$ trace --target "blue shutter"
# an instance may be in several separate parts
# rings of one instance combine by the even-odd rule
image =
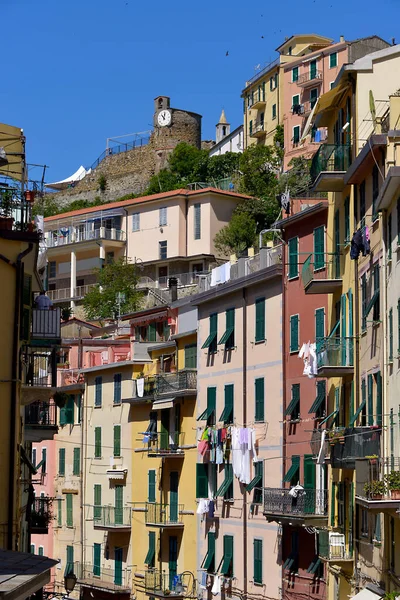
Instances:
[[[97,406],[97,407],[102,405],[102,378],[103,377],[99,376],[95,378],[95,406]]]

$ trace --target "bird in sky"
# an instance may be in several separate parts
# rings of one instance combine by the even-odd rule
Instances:
[[[229,54],[229,51],[226,51],[226,56],[230,55]]]

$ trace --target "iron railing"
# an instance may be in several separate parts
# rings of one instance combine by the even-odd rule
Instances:
[[[25,425],[29,426],[44,427],[55,427],[57,424],[57,408],[53,400],[48,401],[50,402],[44,402],[40,401],[32,403],[25,407]]]
[[[52,519],[51,508],[52,499],[48,497],[40,497],[34,499],[31,510],[30,515],[30,525],[31,533],[48,533],[48,529],[49,523]]]
[[[94,162],[90,167],[91,170],[95,169],[105,158],[139,148],[148,144],[150,139],[150,135],[143,136],[138,136],[131,142],[110,147],[105,150]]]
[[[322,71],[318,70],[309,70],[311,71],[299,75],[298,79],[293,83],[297,83],[299,85],[304,85],[310,83],[317,82],[317,83],[322,80]]]
[[[73,227],[65,227],[65,229],[59,229],[54,231],[46,232],[46,241],[47,247],[57,247],[74,243],[102,239],[121,241],[125,241],[126,239],[125,231],[115,228],[107,229],[109,228],[102,227],[94,229],[84,229],[82,230],[78,228],[74,229]]]
[[[182,576],[179,576],[176,571],[164,572],[153,569],[145,570],[145,588],[147,596],[153,593],[156,596],[183,596],[182,592],[176,594],[175,587],[181,580]]]
[[[294,517],[326,516],[328,512],[328,495],[327,490],[305,489],[297,493],[297,497],[292,496],[289,489],[273,488],[264,488],[263,495],[264,514],[268,514],[285,515]]]
[[[255,122],[252,127],[253,128],[249,129],[249,133],[250,137],[253,137],[260,133],[266,132],[265,131],[265,125],[263,121],[259,122]]]
[[[263,95],[262,90],[258,90],[250,94],[250,103],[249,108],[253,107],[255,104],[262,103],[266,103],[266,97],[265,91]]]
[[[148,444],[148,455],[164,456],[182,454],[183,452],[180,447],[183,445],[185,436],[184,432],[178,433],[165,431],[155,434],[151,434]]]
[[[326,560],[344,560],[352,558],[352,552],[346,544],[346,538],[345,534],[338,533],[325,530],[320,530],[318,533],[318,540],[319,556]]]
[[[314,182],[320,173],[325,171],[332,172],[346,172],[351,165],[352,159],[351,155],[352,149],[350,144],[343,145],[323,143],[319,148],[312,160],[310,171],[311,178]]]
[[[5,231],[5,230],[12,231],[29,232],[33,232],[32,215],[32,203],[25,200],[21,195],[21,191],[15,188],[5,187],[0,187],[0,230]]]
[[[256,73],[253,77],[246,81],[246,87],[247,87],[256,81],[272,69],[280,64],[280,57],[278,57],[278,58],[264,66],[261,70]]]
[[[75,562],[73,563],[67,563],[65,573],[72,572],[77,576],[77,582],[88,587],[92,586],[94,587],[101,588],[103,582],[105,588],[109,590],[111,589],[119,590],[122,588],[131,590],[132,576],[131,570],[124,568],[119,569],[103,568],[99,565]]]
[[[331,448],[331,466],[334,468],[345,468],[354,469],[356,465],[356,459],[362,459],[368,456],[380,456],[381,452],[381,428],[375,427],[356,427],[354,428],[345,428],[341,430],[336,427],[335,432],[341,433],[342,441],[337,441]]]
[[[353,367],[353,356],[354,338],[346,337],[333,337],[324,338],[317,342],[317,368],[321,369],[329,367],[333,367],[337,368],[344,367]]]
[[[184,287],[198,284],[200,274],[201,275],[206,275],[210,272],[206,271],[201,271],[203,272],[173,274],[163,277],[159,277],[154,281],[151,277],[146,276],[140,278],[137,284],[137,288],[141,289],[142,288],[165,289],[169,289],[169,278],[176,278],[178,287]]]
[[[93,506],[93,519],[94,527],[98,527],[114,529],[130,527],[131,523],[131,508],[127,507],[99,506]]]
[[[315,280],[340,279],[340,255],[336,253],[316,253],[308,256],[303,265],[301,275],[304,288],[308,286],[310,282]]]
[[[181,513],[183,509],[183,504],[171,503],[161,504],[163,503],[146,503],[145,524],[164,525],[175,525],[182,524],[183,522]]]
[[[51,310],[33,309],[32,312],[32,325],[31,334],[33,338],[44,339],[61,339],[61,308],[55,308]]]
[[[56,359],[56,348],[44,348],[24,346],[21,357],[21,372],[20,376],[23,385],[37,387],[56,387],[57,380]]]
[[[197,370],[188,370],[181,370],[174,373],[167,373],[159,374],[156,378],[156,395],[171,394],[183,391],[195,391],[197,388]]]

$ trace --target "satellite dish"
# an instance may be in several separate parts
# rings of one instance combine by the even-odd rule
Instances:
[[[375,132],[377,120],[376,122],[376,113],[375,102],[372,90],[370,90],[369,93],[369,104],[373,125],[373,132]]]

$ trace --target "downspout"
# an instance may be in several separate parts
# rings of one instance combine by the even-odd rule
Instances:
[[[128,248],[128,224],[129,226],[128,219],[128,211],[127,209],[123,209],[125,213],[126,217],[125,222],[126,220],[126,237],[125,256],[127,260],[129,255]]]
[[[84,484],[86,482],[87,462],[87,437],[88,409],[85,400],[88,395],[88,382],[85,380],[84,393],[82,396],[82,421],[81,426],[82,430],[81,437],[83,452],[81,453],[83,458],[83,476],[81,479],[80,491],[81,495],[81,504],[82,508],[81,513],[81,555],[82,565],[86,564],[86,546],[83,541],[86,540],[86,521],[84,518],[84,508],[85,504],[83,495],[86,488]]]
[[[14,490],[14,486],[16,471],[16,437],[17,399],[18,393],[17,378],[19,378],[19,329],[21,302],[22,280],[23,266],[22,259],[32,251],[33,247],[33,243],[29,243],[28,248],[19,254],[15,265],[16,269],[16,292],[14,312],[13,344],[12,353],[12,360],[10,422],[11,426],[10,432],[9,459],[9,483],[8,506],[7,550],[14,550],[13,545],[13,534],[14,516],[16,500]],[[29,544],[30,542],[30,531],[28,531]]]
[[[386,316],[387,312],[387,279],[388,275],[387,270],[387,211],[382,211],[382,245],[383,253],[382,260],[383,282],[382,303],[381,314],[383,330],[383,363],[381,373],[382,414],[382,430],[381,434],[382,442],[382,447],[381,451],[384,457],[389,456],[389,447],[386,447],[388,440],[386,433],[385,423],[386,417],[389,413],[389,408],[387,405],[387,398],[386,389],[387,373],[386,369],[388,364],[387,347],[386,341],[388,337]],[[390,239],[388,243],[392,243]]]
[[[85,521],[84,520],[84,499],[83,495],[84,491],[84,477],[86,474],[86,458],[84,454],[85,447],[84,442],[84,430],[86,422],[85,413],[85,403],[84,401],[85,397],[86,385],[81,396],[81,461],[83,461],[81,464],[80,489],[80,504],[81,516],[80,514],[81,536],[80,542],[81,548],[81,558],[82,564],[85,564],[84,559],[84,545],[83,540],[85,539],[84,532]],[[78,349],[78,373],[82,366],[82,355],[83,351],[81,333],[82,327],[79,325],[78,332],[79,330]]]
[[[189,196],[185,195],[185,256],[187,259],[188,255],[188,197]]]
[[[246,287],[243,287],[242,292],[243,329],[243,333],[242,344],[243,348],[242,353],[242,378],[243,394],[242,398],[243,422],[243,426],[247,428],[247,311],[247,292]],[[247,492],[245,486],[243,486],[243,596],[242,600],[247,600],[248,578],[248,567],[247,528]]]

